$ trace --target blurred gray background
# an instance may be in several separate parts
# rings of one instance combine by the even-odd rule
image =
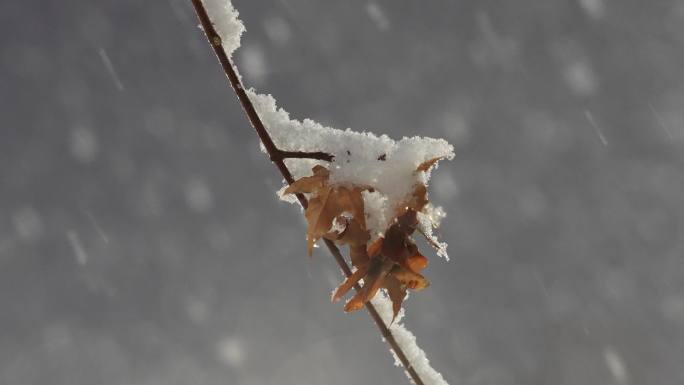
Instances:
[[[335,127],[373,130],[396,138],[415,134],[447,138],[456,146],[457,158],[439,167],[432,185],[432,199],[449,212],[440,234],[450,245],[450,263],[433,256],[427,274],[434,285],[406,301],[407,323],[436,367],[452,385],[680,385],[684,383],[684,171],[684,1],[665,0],[441,1],[389,0],[378,1],[234,0],[248,29],[236,59],[247,84],[273,95],[295,118],[309,117]],[[407,382],[366,313],[343,314],[342,306],[329,304],[330,290],[342,280],[337,267],[324,251],[306,259],[303,218],[298,208],[275,199],[282,180],[264,155],[200,29],[188,0],[7,1],[0,2],[0,384],[7,385],[403,384]]]

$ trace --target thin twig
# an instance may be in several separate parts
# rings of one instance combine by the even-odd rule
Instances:
[[[251,124],[259,137],[271,159],[287,182],[291,184],[294,180],[290,172],[284,163],[282,154],[287,153],[277,148],[269,135],[243,87],[232,62],[223,48],[220,37],[214,27],[201,0],[191,0],[204,31],[236,94]],[[383,336],[402,364],[409,375],[416,385],[424,385],[423,381],[411,365],[403,351],[373,305],[368,301],[365,306],[367,310]],[[332,241],[325,239],[325,244],[346,276],[350,276],[352,272],[337,246]],[[308,207],[308,202],[304,194],[296,194],[299,201],[304,208]],[[358,291],[361,287],[357,284],[353,287]]]
[[[323,152],[318,151],[316,152],[289,151],[283,151],[279,150],[279,151],[272,155],[271,156],[271,160],[298,159],[309,159],[320,160],[330,162],[334,159],[333,155]]]

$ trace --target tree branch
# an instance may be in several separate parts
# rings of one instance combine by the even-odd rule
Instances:
[[[299,157],[294,155],[309,155],[300,157],[331,161],[333,156],[321,152],[311,153],[285,152],[277,148],[264,126],[260,118],[243,87],[232,62],[223,48],[220,37],[214,27],[201,0],[192,0],[193,5],[205,33],[249,120],[264,146],[272,161],[276,166],[288,184],[292,184],[294,180],[290,172],[282,160],[288,157]],[[423,381],[411,365],[403,351],[373,305],[369,301],[364,305],[383,336],[402,364],[409,375],[416,385],[424,385]],[[350,276],[352,272],[338,248],[332,241],[325,239],[325,244],[346,276]],[[304,194],[296,194],[298,200],[305,209],[308,207],[308,202]],[[353,286],[357,291],[362,288],[357,284]],[[331,158],[322,159],[323,154]],[[319,156],[314,158],[310,156]]]
[[[334,156],[330,154],[323,152],[312,152],[290,151],[285,151],[279,150],[274,154],[270,155],[272,161],[297,158],[298,159],[309,159],[322,160],[327,162],[331,162],[334,158]]]

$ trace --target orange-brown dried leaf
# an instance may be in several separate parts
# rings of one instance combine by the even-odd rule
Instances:
[[[402,285],[400,281],[393,276],[389,274],[385,279],[384,286],[392,303],[393,313],[392,323],[394,321],[401,308],[402,303],[406,296],[406,288]]]
[[[364,208],[364,203],[362,195],[363,188],[357,187],[335,186],[337,187],[333,187],[334,194],[334,203],[344,211],[339,212],[349,212],[359,224],[361,228],[366,229],[365,215]]]
[[[330,230],[334,219],[339,214],[334,204],[330,205],[331,199],[331,188],[322,188],[319,193],[309,199],[309,204],[306,210],[305,214],[308,224],[307,238],[308,248],[308,254],[312,256],[313,247],[314,243]]]
[[[365,304],[367,302],[360,298],[358,292],[356,296],[355,296],[345,305],[344,310],[346,312],[353,312],[361,309]]]
[[[415,186],[413,191],[407,200],[398,205],[396,209],[396,216],[398,217],[404,214],[407,210],[411,209],[420,212],[429,203],[427,187],[419,181]],[[427,172],[440,160],[444,159],[444,157],[436,157],[422,163],[416,168],[415,172]]]
[[[368,269],[367,265],[358,269],[349,276],[336,290],[332,297],[332,301],[333,303],[337,302],[361,279],[368,273]]]
[[[392,268],[393,264],[390,260],[379,260],[375,259],[370,266],[368,274],[364,278],[364,285],[350,301],[345,306],[344,310],[347,312],[355,311],[361,309],[378,291],[384,284],[385,278]]]
[[[340,214],[336,219],[338,223],[344,225],[344,230],[340,233],[330,232],[325,235],[325,237],[340,244],[347,244],[351,246],[358,246],[363,245],[365,250],[366,243],[370,240],[369,232],[354,218],[350,218]]]
[[[329,233],[325,235],[325,237],[340,244],[349,244],[350,256],[353,266],[357,267],[357,268],[368,263],[369,257],[365,246],[370,238],[369,232],[361,227],[355,219],[342,216],[338,216],[337,221],[345,225],[344,229],[340,234],[334,233]]]
[[[414,255],[407,258],[406,262],[406,266],[411,270],[415,272],[419,272],[427,267],[429,263],[427,258],[419,253]]]
[[[397,265],[392,269],[391,274],[404,285],[409,288],[415,290],[422,290],[426,288],[430,285],[429,281],[423,276],[421,274],[417,273],[398,265]]]
[[[417,253],[417,248],[410,238],[410,234],[413,230],[412,223],[410,219],[411,210],[405,214],[396,219],[394,223],[389,227],[385,234],[384,240],[381,247],[381,254],[399,264],[404,264],[404,261],[409,257]]]
[[[369,246],[368,245],[367,252],[368,256],[371,258],[375,257],[379,255],[382,249],[384,238],[380,237],[375,241]]]
[[[443,157],[437,157],[430,159],[422,163],[417,167],[416,171],[421,172],[426,172],[432,167],[439,161],[445,158]]]
[[[413,192],[411,196],[405,206],[418,212],[423,210],[425,206],[429,201],[427,196],[428,194],[426,186],[422,183],[418,183],[415,187]]]
[[[325,167],[318,165],[312,169],[314,174],[311,176],[301,178],[292,183],[284,192],[284,194],[309,193],[314,193],[326,186],[328,182],[329,172]]]
[[[343,243],[359,244],[367,242],[368,236],[366,229],[363,201],[361,193],[365,187],[330,186],[328,179],[330,173],[325,167],[318,165],[313,168],[313,176],[304,177],[297,180],[285,190],[285,194],[304,193],[311,193],[305,214],[308,223],[307,236],[307,247],[309,255],[313,254],[313,246],[317,240],[325,236]],[[333,221],[344,213],[350,213],[359,226],[349,228],[345,227],[344,233],[350,233],[345,235],[330,233]]]
[[[365,244],[363,245],[350,245],[350,256],[353,266],[359,268],[368,264],[370,259],[370,258],[367,252]]]
[[[335,218],[345,213],[352,213],[354,221],[350,223],[352,226],[345,232],[349,235],[340,239],[340,242],[354,244],[365,243],[369,239],[367,230],[366,232],[363,202],[360,188],[349,188],[342,186],[331,187],[327,186],[320,190],[319,193],[311,197],[306,214],[308,222],[310,239],[314,242],[329,232]]]

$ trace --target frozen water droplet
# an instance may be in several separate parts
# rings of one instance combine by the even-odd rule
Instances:
[[[184,191],[186,202],[190,209],[196,212],[208,212],[213,206],[213,195],[210,188],[205,181],[198,179],[192,179],[186,183]]]
[[[567,85],[573,93],[579,96],[588,96],[594,94],[598,88],[598,84],[594,70],[585,60],[575,60],[566,65],[563,70],[563,77]]]
[[[217,350],[218,358],[226,365],[235,368],[241,367],[244,363],[245,357],[245,350],[241,341],[234,337],[228,337],[223,339],[218,343]]]
[[[267,35],[272,42],[277,45],[284,45],[290,41],[292,34],[291,29],[289,25],[286,20],[280,17],[270,17],[265,21],[263,25]]]
[[[607,347],[604,351],[604,356],[606,364],[611,373],[618,384],[622,385],[626,385],[628,382],[628,375],[625,364],[621,356],[611,347]]]
[[[18,236],[22,239],[28,241],[33,241],[42,236],[44,228],[43,222],[36,210],[31,207],[24,207],[15,211],[12,218],[14,228]]]
[[[369,2],[366,6],[366,11],[369,17],[375,24],[379,30],[385,31],[390,29],[390,22],[382,8],[378,4],[374,2]]]
[[[98,154],[98,144],[97,139],[93,131],[84,127],[76,127],[71,130],[69,141],[69,150],[74,159],[82,163],[90,163],[94,161]]]
[[[579,0],[580,4],[583,10],[591,17],[595,19],[599,19],[603,17],[605,12],[605,5],[604,0]]]
[[[86,253],[82,243],[79,237],[77,232],[73,230],[69,230],[66,234],[68,240],[73,250],[78,264],[83,266],[83,265],[87,264],[88,260],[88,256]]]
[[[263,50],[259,47],[251,45],[243,47],[239,52],[240,58],[240,67],[249,81],[258,84],[263,83],[268,73],[265,57]]]

